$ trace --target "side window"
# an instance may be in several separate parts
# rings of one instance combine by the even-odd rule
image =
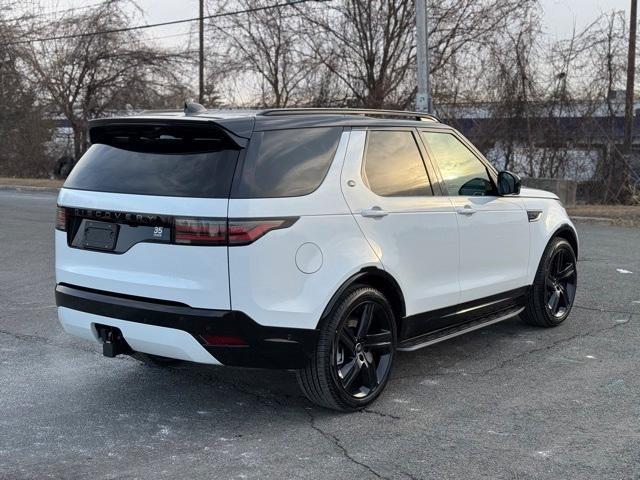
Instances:
[[[421,134],[428,145],[435,161],[438,166],[449,194],[453,196],[478,196],[495,195],[494,187],[484,164],[461,142],[453,135],[447,133],[427,132],[423,131]]]
[[[414,137],[410,131],[380,131],[368,131],[367,145],[363,170],[364,179],[370,189],[379,196],[432,196],[432,191],[422,158]]]
[[[289,197],[307,195],[319,187],[328,172],[343,129],[335,128],[308,128],[257,132],[253,135],[239,176],[239,180],[232,194],[232,198],[262,198]]]

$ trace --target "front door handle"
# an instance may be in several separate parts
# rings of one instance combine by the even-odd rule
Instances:
[[[468,204],[458,208],[456,210],[458,214],[468,216],[472,215],[477,212],[476,211],[471,205]]]
[[[360,213],[363,217],[380,218],[385,216],[389,214],[388,213],[378,206],[374,206],[369,209],[363,209]]]

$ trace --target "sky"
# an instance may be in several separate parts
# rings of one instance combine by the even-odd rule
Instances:
[[[561,39],[570,36],[575,23],[577,32],[587,26],[603,12],[614,9],[629,12],[631,0],[540,0],[543,10],[543,27],[546,34],[555,39]],[[144,22],[149,23],[155,23],[179,19],[196,17],[198,13],[198,0],[135,0],[144,13]],[[189,36],[175,36],[189,31],[189,24],[154,28],[147,30],[147,35],[154,38],[170,36],[170,38],[158,39],[162,43],[173,44],[187,41]],[[48,11],[99,3],[95,0],[40,0]]]
[[[561,39],[570,36],[575,23],[576,32],[587,26],[597,18],[603,12],[614,10],[625,10],[627,19],[629,15],[631,0],[540,0],[544,10],[543,19],[543,26],[547,34],[556,39]]]

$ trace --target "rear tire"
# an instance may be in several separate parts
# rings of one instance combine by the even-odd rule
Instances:
[[[129,355],[133,358],[147,365],[157,367],[169,367],[176,366],[184,362],[183,360],[175,359],[137,352],[134,352]]]
[[[541,260],[525,309],[520,316],[526,324],[543,327],[554,327],[560,325],[568,316],[571,311],[575,298],[577,283],[577,269],[575,252],[569,242],[562,238],[556,237],[551,240],[546,248]]]
[[[319,339],[313,356],[305,368],[297,372],[297,379],[304,394],[311,402],[324,407],[341,411],[357,411],[372,403],[384,389],[388,380],[394,358],[397,334],[395,317],[389,302],[381,292],[368,286],[354,285],[344,293],[321,324]]]

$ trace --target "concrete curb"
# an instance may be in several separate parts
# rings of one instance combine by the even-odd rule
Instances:
[[[612,226],[624,228],[632,228],[636,229],[640,228],[640,221],[631,219],[633,220],[618,218],[598,217],[580,216],[569,216],[574,222],[579,223],[595,225],[608,226]]]
[[[29,186],[23,185],[0,185],[0,191],[16,191],[21,192],[19,191],[32,192],[48,192],[55,193],[59,192],[60,188],[52,187]]]
[[[577,222],[594,223],[614,223],[617,221],[613,218],[601,217],[577,216],[570,216],[571,219],[577,221]]]

